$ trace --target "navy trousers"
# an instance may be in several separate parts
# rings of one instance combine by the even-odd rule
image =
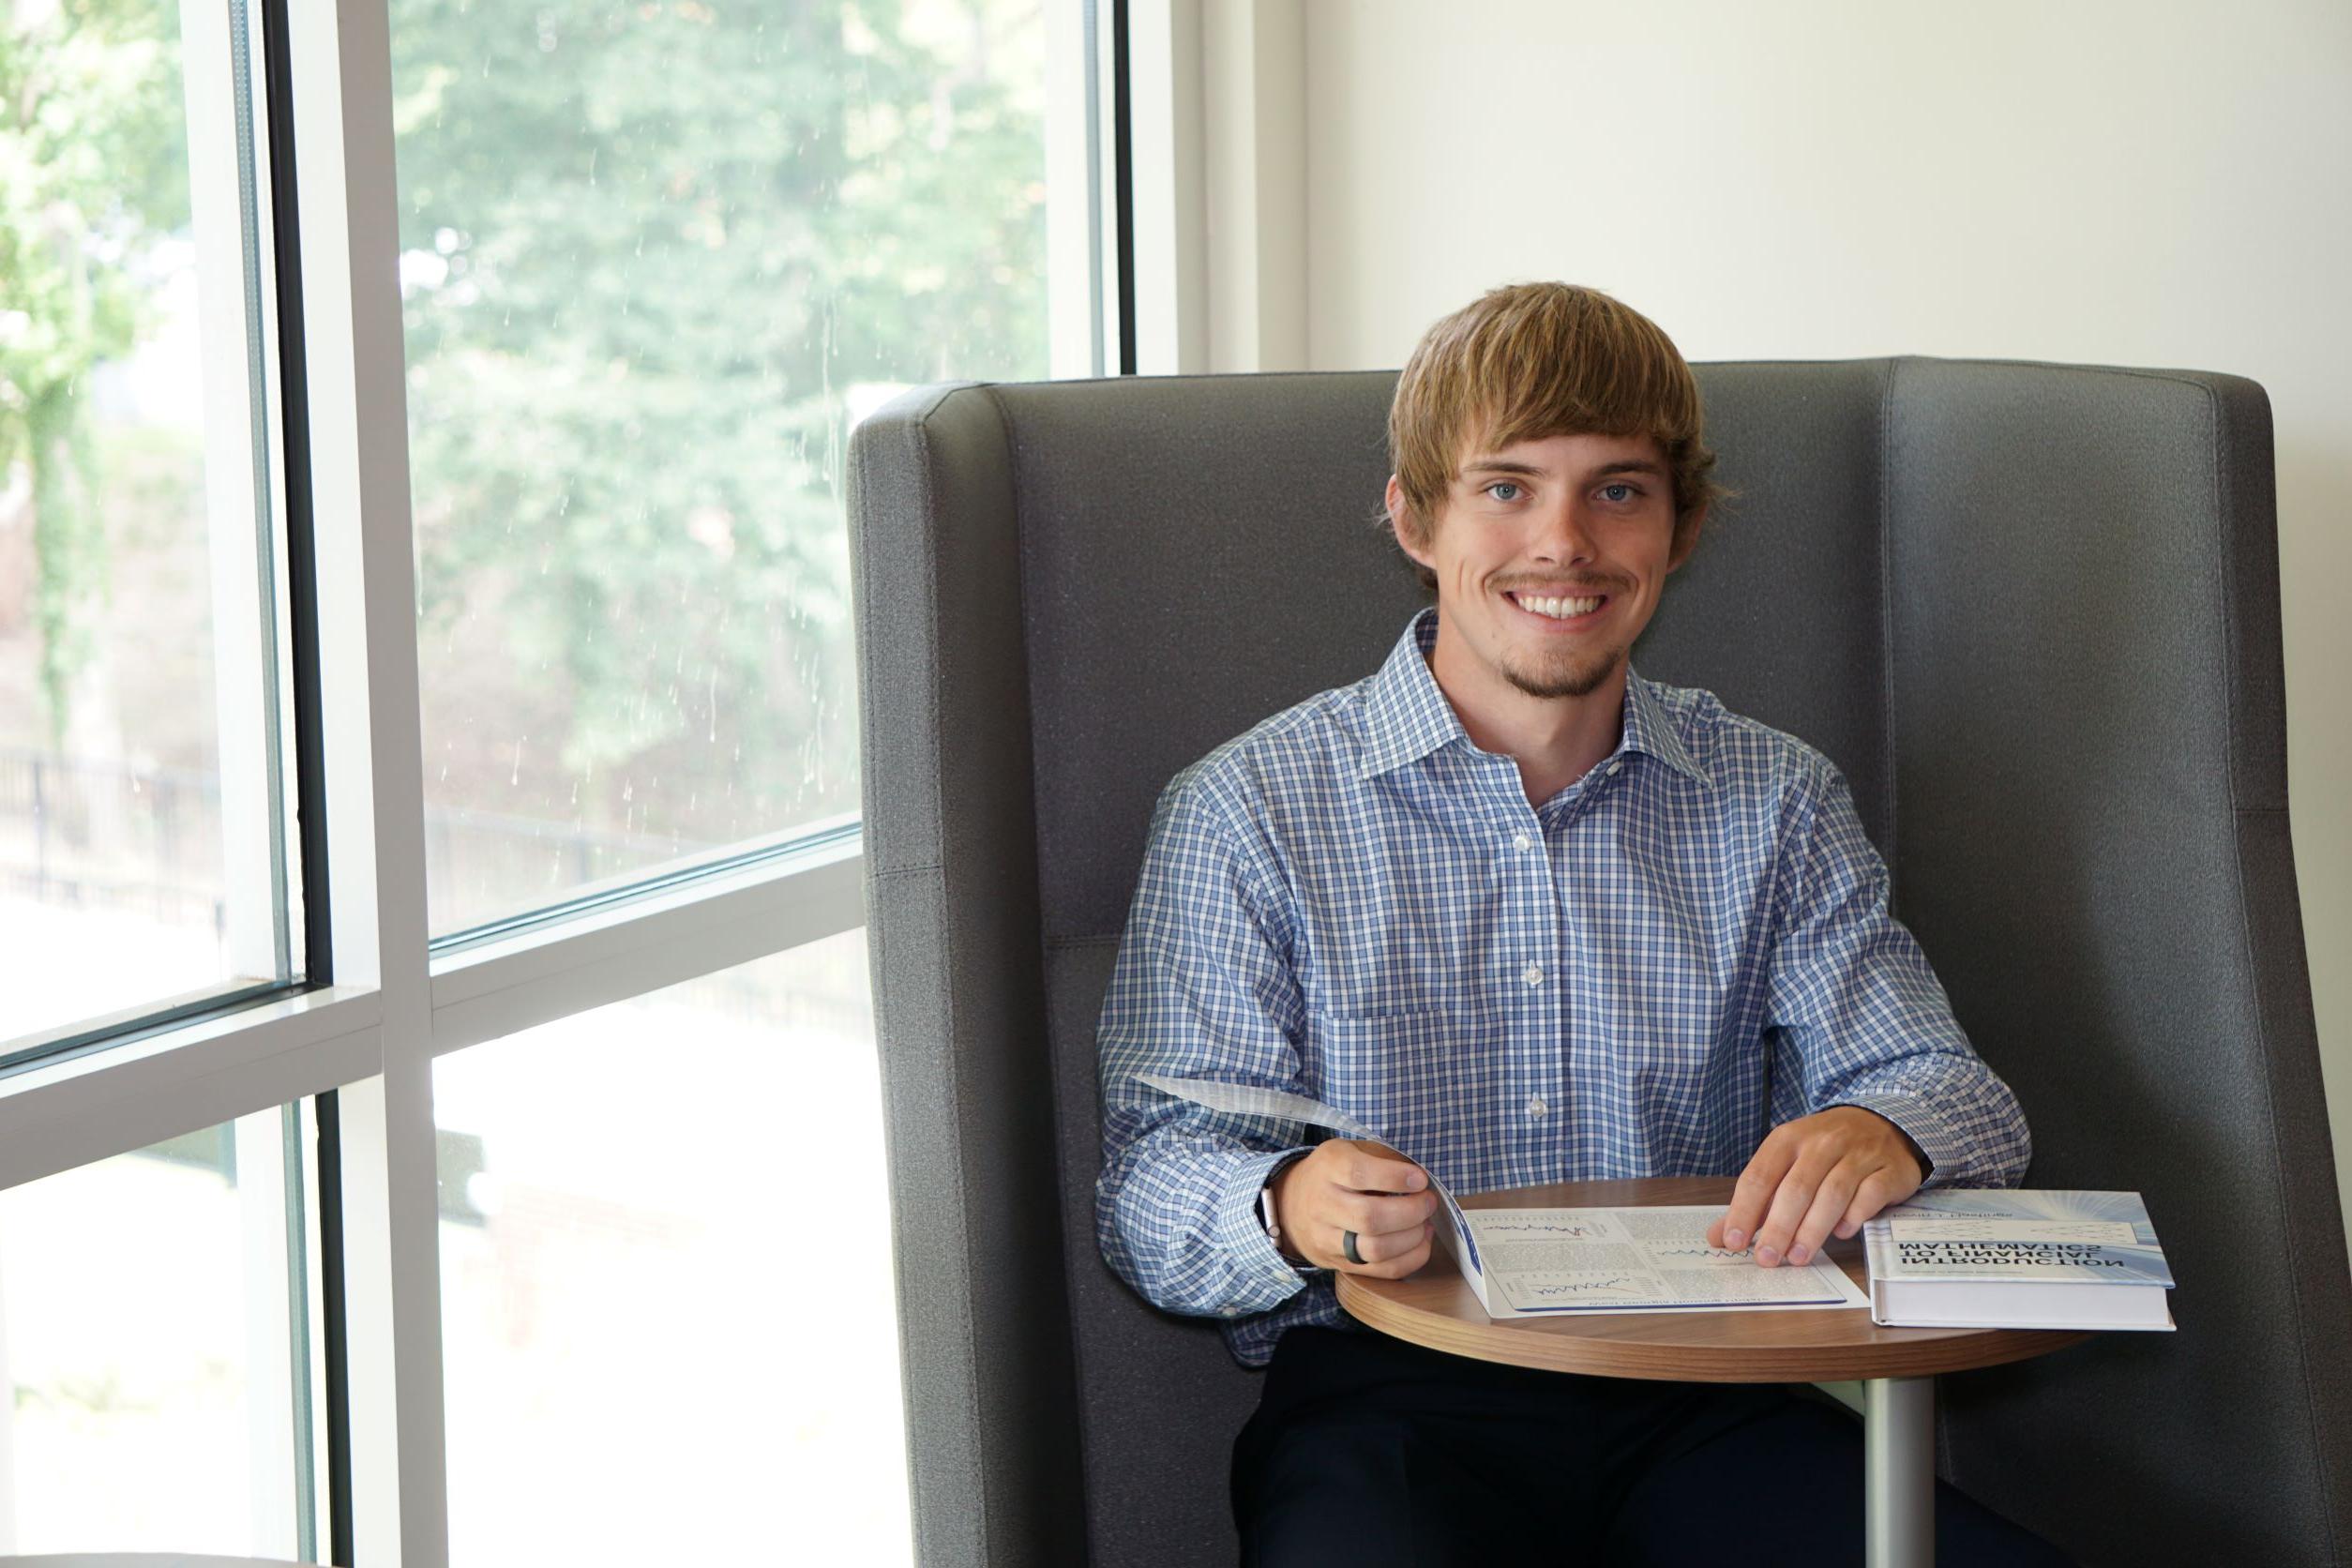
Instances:
[[[1311,1327],[1289,1330],[1278,1343],[1258,1410],[1236,1441],[1230,1484],[1245,1568],[1345,1564],[1349,1568],[1544,1568],[1786,1563],[1818,1568],[1863,1561],[1862,1469],[1859,1423],[1843,1409],[1777,1385],[1710,1385],[1585,1377],[1497,1365],[1432,1351],[1374,1333]],[[1940,1481],[1936,1491],[1937,1568],[2050,1568],[2072,1559]]]

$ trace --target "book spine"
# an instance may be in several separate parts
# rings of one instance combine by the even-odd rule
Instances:
[[[1875,1218],[1865,1222],[1863,1229],[1865,1259],[1868,1274],[1874,1284],[1874,1299],[1876,1283],[1889,1275],[1893,1267],[1895,1256],[1890,1223],[1881,1218]]]

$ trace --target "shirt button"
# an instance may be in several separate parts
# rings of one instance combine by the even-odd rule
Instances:
[[[1221,1316],[1229,1319],[1237,1318],[1240,1314],[1240,1308],[1229,1305],[1221,1309]]]
[[[1531,1119],[1541,1119],[1547,1113],[1548,1106],[1539,1093],[1532,1093],[1527,1103],[1527,1112]]]
[[[1530,962],[1523,970],[1522,976],[1526,984],[1531,987],[1540,985],[1544,978],[1544,971],[1538,963]]]
[[[1516,851],[1524,852],[1530,850],[1533,846],[1533,841],[1528,835],[1521,833],[1515,836],[1513,842],[1513,848]]]

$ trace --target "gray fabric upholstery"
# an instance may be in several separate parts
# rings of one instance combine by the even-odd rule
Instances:
[[[2343,1560],[2352,1550],[2352,1301],[2316,1059],[2286,819],[2269,419],[2260,388],[2224,375],[1905,359],[1700,368],[1722,477],[1738,492],[1669,591],[1636,663],[1818,744],[1846,771],[1897,894],[1979,1048],[2019,1089],[2037,1137],[2033,1184],[2140,1188],[2177,1263],[2179,1334],[2111,1336],[2042,1361],[1943,1380],[1943,1465],[1952,1479],[2093,1562]],[[1156,792],[1178,768],[1278,707],[1372,671],[1421,596],[1376,518],[1391,373],[927,388],[869,416],[852,440],[852,519],[863,675],[870,938],[890,1126],[918,1542],[926,1564],[1095,1562],[1123,1568],[1231,1561],[1225,1455],[1257,1393],[1209,1326],[1154,1313],[1108,1274],[1092,1235],[1096,1141],[1093,1030]]]
[[[1029,792],[1031,753],[1018,600],[1017,520],[1003,428],[989,397],[943,393],[908,398],[861,430],[852,455],[852,514],[893,521],[863,529],[856,565],[862,668],[866,820],[882,826],[867,839],[867,914],[878,1025],[889,1029],[883,1086],[893,1168],[895,1243],[918,1544],[923,1562],[1079,1561],[1085,1553],[1074,1497],[1077,1440],[1070,1416],[1071,1362],[1051,1182],[1052,1091],[1041,1045],[1044,994]]]

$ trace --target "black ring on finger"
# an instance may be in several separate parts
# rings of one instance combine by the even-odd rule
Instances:
[[[1358,1233],[1352,1230],[1343,1230],[1342,1248],[1343,1255],[1348,1262],[1358,1267],[1366,1266],[1367,1260],[1362,1257],[1358,1249]]]

